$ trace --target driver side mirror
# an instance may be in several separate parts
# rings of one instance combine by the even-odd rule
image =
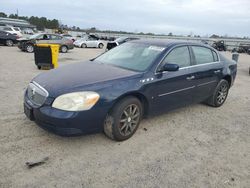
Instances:
[[[171,71],[169,72],[178,71],[179,70],[179,66],[180,65],[176,64],[167,63],[165,64],[160,68],[158,72]]]

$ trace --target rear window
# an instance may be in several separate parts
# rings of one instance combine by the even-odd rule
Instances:
[[[214,57],[211,50],[209,48],[197,46],[192,46],[192,47],[196,61],[197,64],[202,64],[214,62]]]

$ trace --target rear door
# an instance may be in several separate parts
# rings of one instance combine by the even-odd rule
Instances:
[[[190,46],[195,65],[190,68],[190,71],[193,77],[194,77],[193,81],[196,87],[193,97],[193,101],[200,102],[205,100],[210,96],[211,96],[214,90],[222,76],[222,70],[223,66],[221,62],[219,61],[217,53],[209,48],[207,48],[203,46]]]
[[[93,37],[89,37],[88,40],[88,47],[97,47],[97,45],[98,41],[94,38]]]

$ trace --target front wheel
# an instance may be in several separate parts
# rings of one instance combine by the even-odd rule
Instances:
[[[15,43],[11,40],[6,40],[6,44],[5,42],[6,46],[13,46],[14,44]]]
[[[207,104],[211,106],[218,107],[220,107],[225,102],[228,95],[229,88],[229,84],[227,80],[222,79],[218,84],[215,90],[214,91],[213,95],[207,100]]]
[[[127,97],[118,102],[107,116],[104,123],[104,132],[108,137],[117,141],[122,141],[127,139],[131,137],[136,131],[140,123],[142,117],[143,111],[142,105],[140,101],[137,98],[133,97]]]
[[[29,43],[26,47],[26,51],[29,53],[35,52],[34,51],[34,46],[30,44]]]
[[[87,48],[87,45],[83,43],[81,46],[81,48]]]

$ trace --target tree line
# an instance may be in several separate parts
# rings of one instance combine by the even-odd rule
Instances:
[[[45,28],[52,29],[58,29],[60,25],[58,20],[56,19],[47,19],[46,17],[42,17],[32,16],[31,17],[25,16],[19,16],[16,14],[12,14],[8,15],[3,12],[0,12],[0,17],[8,18],[19,19],[25,20],[32,24],[33,25],[35,25],[38,30],[44,30]]]

